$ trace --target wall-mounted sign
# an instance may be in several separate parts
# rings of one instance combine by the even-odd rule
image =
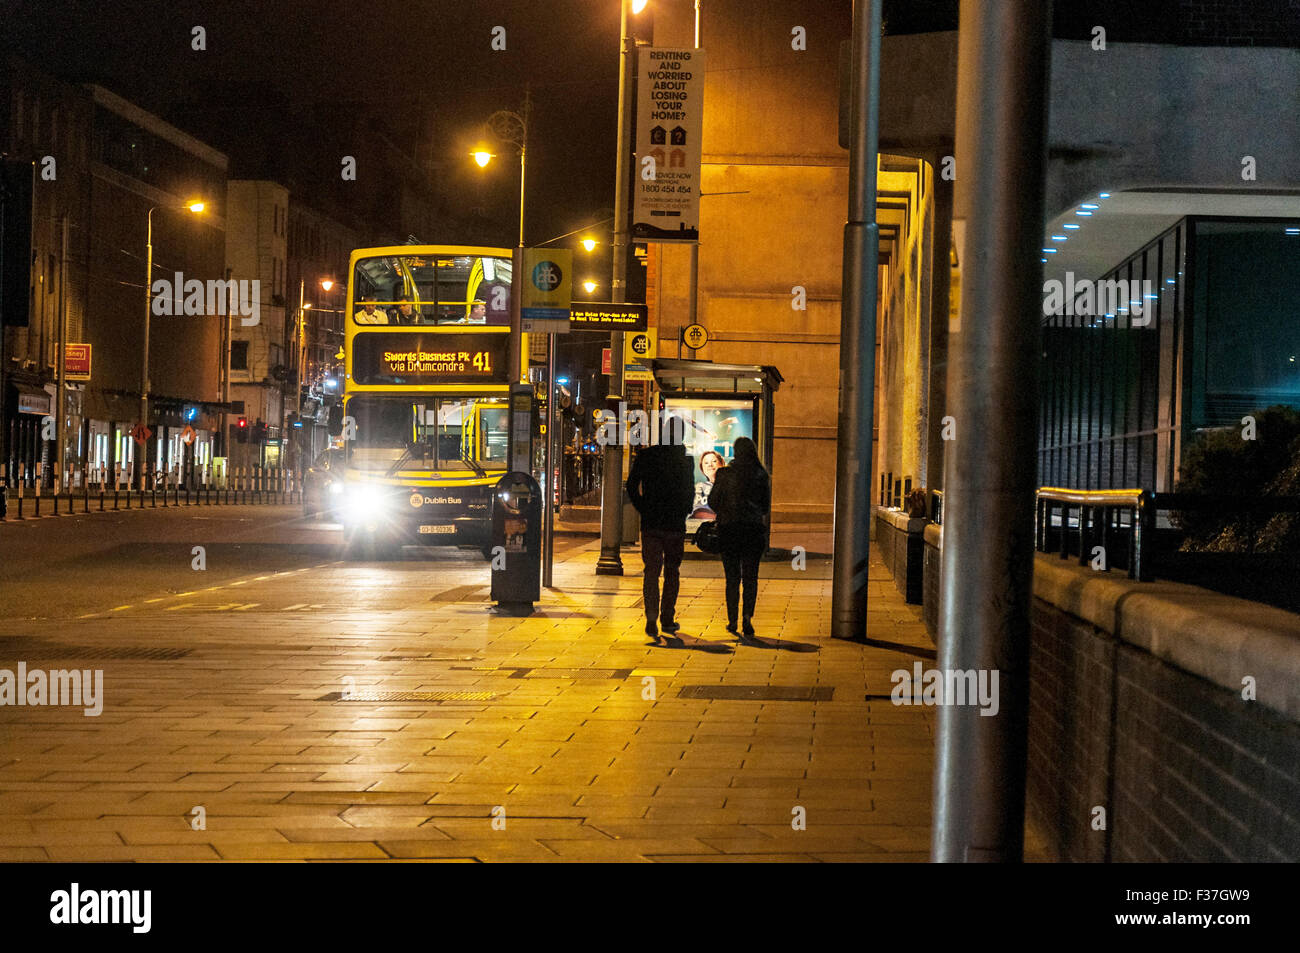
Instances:
[[[86,381],[91,379],[91,356],[92,346],[88,343],[67,343],[65,347],[65,362],[64,371],[66,380],[77,380]]]
[[[635,239],[656,242],[691,242],[698,241],[704,52],[696,49],[642,48],[638,53],[636,156],[632,234]]]
[[[535,248],[524,250],[524,268],[519,285],[522,290],[521,313],[521,330],[527,333],[568,333],[570,327],[572,251],[567,249]]]
[[[509,333],[497,332],[365,332],[356,334],[353,340],[352,378],[359,385],[420,385],[462,383],[506,383],[509,379],[507,359]]]
[[[18,413],[24,413],[42,415],[47,415],[51,413],[52,395],[43,392],[35,393],[24,391],[18,391]]]
[[[682,335],[682,339],[685,345],[693,350],[697,350],[703,347],[707,344],[709,339],[707,330],[701,324],[692,324],[683,329]]]
[[[645,331],[631,332],[624,335],[624,357],[625,367],[624,376],[625,380],[654,380],[649,364],[657,355],[657,333],[654,328]]]
[[[570,327],[575,330],[620,331],[644,331],[647,326],[647,306],[642,304],[588,303],[574,304],[571,312]]]
[[[612,375],[612,363],[611,348],[602,348],[602,374],[608,375]]]

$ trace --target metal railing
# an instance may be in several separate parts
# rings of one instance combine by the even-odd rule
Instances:
[[[1041,552],[1059,551],[1062,560],[1070,557],[1072,537],[1076,540],[1079,563],[1086,566],[1093,558],[1092,547],[1101,546],[1109,567],[1112,541],[1127,538],[1127,569],[1129,578],[1150,582],[1154,578],[1148,553],[1144,553],[1154,535],[1156,523],[1155,494],[1145,489],[1119,489],[1088,491],[1054,487],[1042,487],[1036,493],[1036,549]],[[1078,511],[1072,524],[1071,511]]]
[[[293,470],[281,468],[235,467],[217,473],[204,464],[187,470],[151,471],[146,473],[146,489],[135,488],[130,474],[119,467],[112,469],[71,470],[54,478],[50,492],[42,492],[47,481],[40,472],[29,484],[26,468],[20,465],[12,489],[5,487],[3,468],[0,468],[0,521],[118,510],[199,505],[302,504],[302,484]]]

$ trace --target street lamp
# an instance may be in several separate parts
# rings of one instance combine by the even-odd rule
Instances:
[[[150,387],[149,370],[150,335],[152,304],[152,265],[153,261],[152,238],[152,212],[158,209],[164,208],[189,211],[196,214],[203,212],[206,206],[204,202],[198,199],[192,199],[182,205],[155,205],[149,208],[147,215],[147,245],[145,290],[146,300],[142,353],[140,423],[142,427],[147,427],[148,419],[148,403]],[[142,447],[139,469],[139,479],[140,489],[144,491],[146,481],[145,468],[147,444],[147,439]]]
[[[585,251],[589,253],[593,252],[598,242],[592,238],[585,238],[581,240],[581,244]]]
[[[530,109],[530,98],[526,87],[523,115],[507,110],[500,110],[491,114],[485,124],[485,130],[499,141],[516,146],[520,154],[520,189],[518,243],[512,263],[512,284],[509,345],[507,361],[512,380],[519,380],[522,358],[520,349],[521,299],[520,277],[523,270],[524,251],[526,160],[526,147]],[[485,146],[480,146],[470,153],[479,168],[485,168],[496,155]]]
[[[583,288],[586,293],[590,295],[599,287],[595,281],[588,279],[583,282]]]

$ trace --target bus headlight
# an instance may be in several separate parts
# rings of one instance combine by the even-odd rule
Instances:
[[[358,484],[348,488],[346,494],[346,503],[349,521],[360,523],[374,522],[382,516],[385,508],[385,498],[381,487],[367,484]]]
[[[342,483],[338,481],[335,481],[328,484],[329,493],[332,495],[339,495],[343,493],[344,487]]]

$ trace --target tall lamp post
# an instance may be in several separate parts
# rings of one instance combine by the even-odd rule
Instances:
[[[524,253],[526,148],[530,99],[526,88],[523,115],[505,110],[495,112],[487,119],[487,128],[496,139],[517,146],[520,156],[519,234],[512,270],[510,354],[507,362],[516,375],[522,367],[521,340]],[[544,545],[542,586],[552,586],[554,501],[555,493],[555,383],[556,335],[550,332],[547,336],[547,414],[544,465],[545,483],[543,540]],[[494,156],[483,147],[471,154],[481,168],[486,166]]]
[[[150,388],[149,368],[151,315],[152,309],[152,277],[153,257],[152,234],[152,212],[161,208],[180,210],[187,210],[196,214],[203,212],[206,204],[199,200],[193,200],[180,206],[162,205],[151,206],[147,214],[147,243],[145,295],[146,299],[142,355],[140,421],[141,426],[147,427],[148,419],[148,404]],[[145,449],[148,445],[146,441],[142,446],[139,467],[139,485],[142,492],[146,487],[146,465]]]
[[[642,13],[649,0],[621,0],[618,121],[611,292],[612,302],[625,303],[626,251],[628,235],[628,199],[631,153],[632,84],[630,59],[635,54],[635,40],[628,32],[628,15]],[[599,575],[623,575],[620,547],[623,528],[623,477],[624,449],[621,441],[605,445],[602,467],[601,548],[595,571]],[[623,332],[612,330],[610,339],[611,367],[608,400],[617,413],[624,392]]]

